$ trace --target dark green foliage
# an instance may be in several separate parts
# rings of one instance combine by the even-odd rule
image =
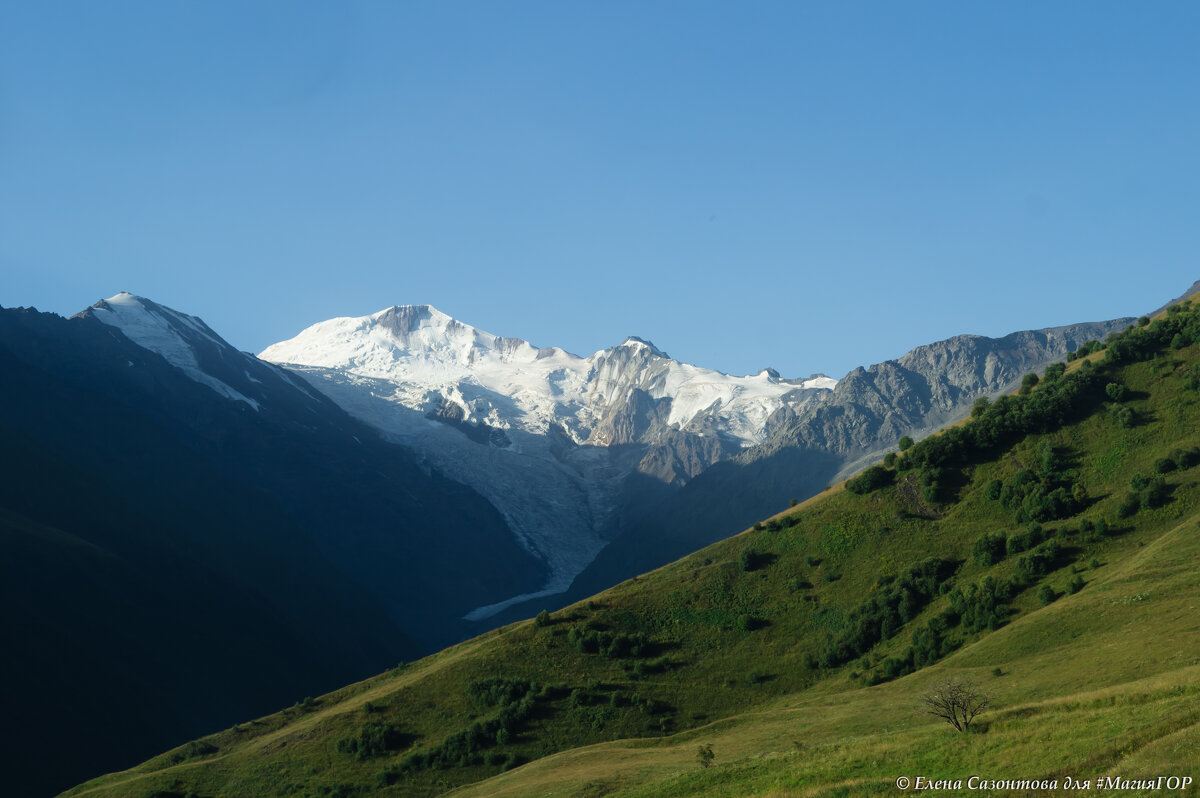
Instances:
[[[1110,417],[1120,426],[1127,429],[1135,426],[1136,418],[1132,409],[1127,406],[1121,405],[1110,408]]]
[[[766,621],[753,615],[748,614],[744,614],[738,617],[738,626],[739,630],[746,632],[754,631],[762,628],[768,625]]]
[[[1176,462],[1172,459],[1168,458],[1158,458],[1154,464],[1154,470],[1156,474],[1166,474],[1175,470],[1177,466]]]
[[[1019,390],[1019,394],[1024,395],[1029,394],[1032,390],[1040,381],[1038,376],[1034,373],[1027,373],[1022,379],[1021,386]]]
[[[410,755],[403,764],[403,770],[444,769],[482,763],[495,763],[497,758],[490,755],[485,758],[484,751],[498,744],[504,744],[517,736],[525,722],[533,715],[540,691],[537,683],[502,679],[490,679],[471,683],[469,690],[472,697],[484,704],[494,701],[502,704],[498,713],[489,719],[474,722],[471,726],[448,737],[437,747],[429,751]],[[518,698],[515,692],[524,684],[527,688]]]
[[[1016,586],[1010,581],[999,581],[990,576],[978,584],[970,584],[964,589],[956,588],[948,594],[953,616],[957,616],[959,624],[965,631],[974,632],[997,628],[1004,623],[1010,613],[1008,605],[1017,591]]]
[[[1106,385],[1105,392],[1106,396],[1113,402],[1122,402],[1128,397],[1128,389],[1123,385],[1115,382],[1111,382]]]
[[[1166,503],[1170,495],[1170,488],[1161,477],[1155,477],[1148,482],[1146,489],[1141,495],[1141,507],[1148,509],[1155,508],[1161,506]]]
[[[711,744],[699,746],[697,753],[697,759],[699,764],[702,769],[706,769],[712,765],[715,757]]]
[[[1106,361],[1113,364],[1121,364],[1147,359],[1167,347],[1182,348],[1200,339],[1200,321],[1194,313],[1168,312],[1167,317],[1111,336],[1108,344]]]
[[[1062,455],[1052,447],[1044,443],[1038,447],[1039,461],[1039,471],[1022,469],[998,489],[991,482],[985,489],[985,496],[997,498],[1004,507],[1013,512],[1017,522],[1035,521],[1043,522],[1070,517],[1078,512],[1086,501],[1086,492],[1078,484],[1073,482],[1074,474],[1065,470]]]
[[[1117,513],[1120,518],[1127,518],[1132,516],[1142,509],[1152,509],[1163,505],[1170,499],[1170,488],[1161,476],[1156,476],[1148,480],[1140,474],[1135,474],[1130,483],[1130,491],[1118,507]]]
[[[986,484],[984,492],[986,498],[993,501],[998,501],[1001,497],[1001,493],[1003,486],[1003,482],[998,479],[992,479]]]
[[[1059,595],[1048,585],[1044,584],[1039,587],[1037,596],[1040,604],[1044,607],[1057,599]]]
[[[897,456],[896,452],[888,452],[884,458],[883,463],[886,468],[894,468],[896,464]]]
[[[894,481],[895,475],[893,471],[882,466],[877,465],[870,467],[857,476],[846,483],[847,490],[857,494],[865,494],[889,485]]]
[[[655,645],[643,634],[630,634],[618,633],[602,630],[572,627],[568,634],[568,642],[581,653],[590,654],[597,654],[613,659],[651,657],[657,650]]]
[[[943,580],[942,573],[949,564],[937,558],[930,558],[910,569],[851,612],[847,617],[844,630],[836,637],[827,642],[820,656],[820,665],[826,668],[835,667],[863,655],[879,642],[892,637],[936,595]]]
[[[1150,322],[1149,316],[1140,316],[1137,321],[1137,327],[1146,327]]]
[[[315,710],[319,705],[320,701],[309,696],[305,696],[305,697],[293,705],[292,709],[298,710],[301,712],[310,712]]]
[[[900,438],[898,442],[898,447],[901,452],[905,452],[914,445],[914,440],[910,436],[906,435]]]
[[[1020,558],[1017,563],[1016,576],[1019,582],[1028,585],[1033,583],[1056,568],[1061,555],[1061,548],[1056,540],[1050,540],[1042,543],[1035,548],[1027,555]]]
[[[478,703],[485,707],[491,707],[509,704],[517,701],[531,691],[536,692],[537,685],[528,681],[499,678],[472,680],[468,686],[468,694]]]
[[[1053,381],[1059,379],[1064,375],[1066,366],[1065,363],[1052,363],[1046,367],[1043,376],[1043,381]]]
[[[550,614],[547,610],[543,609],[536,616],[534,620],[534,626],[537,628],[542,628],[550,625],[551,621]]]
[[[1000,533],[994,534],[986,533],[975,541],[972,547],[972,556],[975,561],[984,566],[992,565],[1002,560],[1006,552],[1006,536]]]
[[[1078,593],[1085,585],[1085,583],[1081,576],[1077,574],[1072,579],[1068,585],[1068,593],[1073,594]],[[1095,562],[1094,557],[1092,562]]]
[[[774,559],[773,555],[762,552],[754,548],[745,548],[739,556],[739,566],[742,571],[749,572],[757,570],[769,564]]]
[[[897,678],[933,663],[950,653],[960,645],[962,641],[945,635],[952,621],[953,611],[929,619],[924,627],[914,630],[911,637],[911,643],[900,656],[887,658],[882,665],[882,677],[878,681]]]
[[[971,415],[973,417],[977,417],[983,414],[987,409],[990,404],[990,400],[985,396],[981,396],[975,400],[972,406]]]
[[[1023,552],[1040,544],[1045,538],[1043,529],[1038,523],[1031,523],[1025,533],[1020,533],[1009,536],[1007,540],[1006,548],[1007,554],[1015,554]]]
[[[1081,369],[1047,384],[1036,391],[1025,395],[1001,397],[990,404],[985,412],[962,425],[950,428],[913,446],[904,459],[913,465],[925,468],[955,467],[985,460],[1003,448],[1018,442],[1028,434],[1048,432],[1059,428],[1083,411],[1094,405],[1099,377],[1096,369]]]
[[[1172,452],[1171,457],[1174,461],[1179,469],[1189,469],[1200,463],[1200,448],[1194,447],[1187,449],[1177,449]]]
[[[391,751],[398,750],[407,746],[412,738],[403,732],[399,725],[390,723],[370,723],[361,727],[358,736],[339,739],[336,744],[336,750],[341,753],[354,755],[356,759],[363,760],[384,755]]]

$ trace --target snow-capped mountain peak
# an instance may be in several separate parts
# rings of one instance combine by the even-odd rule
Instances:
[[[636,350],[647,350],[649,353],[661,358],[670,359],[669,355],[656,347],[653,343],[645,339],[635,336],[629,336],[619,346],[623,348],[628,348]]]
[[[337,318],[311,326],[292,339],[268,347],[259,355],[262,359],[285,365],[332,370],[355,377],[387,381],[394,401],[416,411],[436,412],[448,403],[459,407],[455,414],[460,420],[506,429],[518,428],[538,433],[559,427],[578,443],[611,441],[593,436],[597,425],[640,390],[652,400],[670,402],[669,425],[681,429],[710,408],[716,408],[715,428],[746,446],[763,440],[767,419],[776,409],[797,400],[796,390],[827,390],[835,381],[823,377],[821,384],[780,380],[777,375],[737,377],[675,361],[649,341],[631,335],[619,345],[582,358],[555,347],[539,348],[522,339],[499,337],[466,324],[428,305],[400,305],[363,317]]]
[[[128,292],[122,292],[100,301],[79,315],[90,316],[107,325],[117,328],[129,339],[143,348],[159,354],[169,363],[180,369],[191,378],[227,398],[245,403],[256,410],[260,407],[259,403],[202,368],[198,356],[201,349],[236,352],[200,319],[180,312]],[[237,352],[238,357],[246,357]]]
[[[631,336],[618,345],[582,357],[556,347],[540,348],[520,338],[501,337],[465,324],[428,305],[397,305],[367,316],[336,318],[313,325],[291,339],[267,347],[259,357],[298,372],[347,411],[380,429],[389,439],[421,452],[431,466],[474,487],[498,507],[529,550],[545,558],[552,572],[545,592],[562,591],[623,521],[619,509],[637,497],[635,473],[678,487],[713,463],[765,439],[778,410],[794,410],[827,394],[834,381],[782,380],[773,371],[740,377],[675,361],[648,340]],[[494,606],[478,609],[478,618],[498,609]]]

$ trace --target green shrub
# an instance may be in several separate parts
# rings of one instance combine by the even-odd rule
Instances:
[[[1119,383],[1111,382],[1106,385],[1105,389],[1105,393],[1109,400],[1116,402],[1122,402],[1128,397],[1128,391],[1127,387]]]
[[[846,486],[850,492],[861,495],[865,494],[892,484],[895,478],[894,472],[882,466],[876,465],[868,468],[858,476],[847,481]]]
[[[1135,427],[1135,416],[1133,410],[1127,406],[1122,405],[1120,406],[1114,406],[1110,411],[1111,418],[1120,426],[1127,429]]]
[[[976,562],[985,566],[989,566],[1001,561],[1004,557],[1006,552],[1006,536],[999,533],[991,534],[986,533],[975,541],[972,547],[972,555]]]
[[[763,567],[771,561],[771,556],[754,548],[746,548],[740,553],[738,562],[742,571],[747,572],[751,572]]]
[[[352,754],[359,760],[382,756],[391,751],[397,750],[406,746],[411,737],[403,732],[400,726],[390,723],[371,723],[361,727],[357,736],[339,739],[334,746],[339,753]]]

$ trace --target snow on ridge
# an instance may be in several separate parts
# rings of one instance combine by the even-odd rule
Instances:
[[[227,398],[244,402],[258,411],[260,406],[257,401],[246,396],[201,369],[191,345],[177,327],[182,324],[192,333],[203,337],[219,345],[223,345],[200,319],[174,310],[126,292],[120,292],[114,296],[99,302],[90,309],[93,316],[102,323],[115,327],[138,346],[161,355],[168,363],[181,369],[188,377]]]
[[[837,381],[817,374],[807,380],[782,380],[771,369],[742,377],[675,361],[648,341],[632,335],[619,345],[583,358],[556,347],[539,348],[520,338],[502,338],[461,322],[429,305],[396,305],[362,317],[339,317],[312,325],[293,338],[267,347],[258,357],[276,363],[339,370],[356,376],[384,380],[396,386],[394,400],[413,409],[429,410],[432,392],[461,407],[467,421],[541,432],[567,418],[575,419],[576,439],[581,442],[607,407],[628,397],[633,389],[645,390],[654,400],[671,399],[668,423],[682,428],[710,409],[718,425],[747,445],[762,439],[767,418],[796,390],[830,389]]]

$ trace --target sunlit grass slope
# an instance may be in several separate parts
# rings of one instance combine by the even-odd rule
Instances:
[[[65,794],[98,796],[479,795],[836,795],[892,793],[896,778],[1193,775],[1200,757],[1200,386],[1200,316],[1190,309],[1177,310],[1044,377],[1030,392],[978,408],[977,418],[915,446],[861,478],[684,559],[549,616],[511,625],[359,684],[197,741],[126,772],[104,776]],[[923,712],[920,699],[928,684],[953,674],[975,680],[991,695],[992,705],[969,734],[960,734]],[[702,769],[696,755],[699,745],[711,745],[716,761]]]

